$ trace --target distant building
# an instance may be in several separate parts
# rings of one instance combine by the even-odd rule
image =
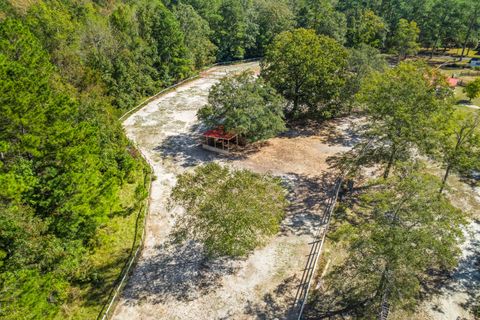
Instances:
[[[472,58],[469,63],[470,66],[473,67],[480,67],[480,59],[478,58]]]
[[[455,87],[458,85],[459,79],[451,77],[450,76],[447,80],[450,87],[454,88]]]

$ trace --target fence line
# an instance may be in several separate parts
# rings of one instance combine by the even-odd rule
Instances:
[[[257,61],[261,58],[250,58],[252,59],[236,60],[232,61],[220,62],[214,64],[198,71],[198,73],[188,78],[182,80],[161,90],[152,96],[148,97],[131,109],[126,112],[121,116],[120,116],[119,120],[122,121],[127,117],[147,104],[162,95],[169,91],[174,89],[190,81],[200,78],[200,73],[204,71],[212,68],[217,66],[226,65],[238,64]]]
[[[110,313],[113,309],[113,307],[117,302],[120,293],[123,288],[135,262],[136,262],[143,248],[146,235],[146,225],[149,213],[151,198],[151,191],[153,179],[153,167],[138,146],[134,144],[135,148],[139,151],[149,168],[148,178],[148,195],[147,199],[139,211],[136,221],[135,230],[135,234],[131,252],[129,257],[117,280],[118,284],[113,287],[109,295],[109,303],[104,305],[98,315],[97,320],[101,319],[104,320],[109,319]],[[138,221],[143,214],[142,234],[141,234],[138,245],[135,251],[134,250],[137,241],[138,227]]]
[[[148,160],[148,159],[135,142],[131,141],[137,150],[148,165],[150,170],[148,177],[148,196],[145,204],[139,211],[136,221],[135,234],[131,252],[124,268],[115,282],[118,282],[111,291],[109,295],[109,302],[104,305],[97,316],[97,320],[104,320],[109,319],[110,313],[117,302],[120,293],[125,285],[129,275],[143,248],[146,235],[146,225],[150,210],[152,182],[154,173],[152,164]],[[168,87],[163,89],[154,95],[146,99],[122,115],[119,119],[121,121],[150,102],[157,98],[168,91],[173,89],[189,81],[199,78],[200,74],[190,77]],[[201,70],[202,71],[210,69],[217,66],[246,63],[259,60],[259,58],[248,59],[240,60],[216,63],[208,67]],[[134,252],[134,250],[138,232],[138,221],[142,214],[142,210],[144,219],[142,226],[143,229],[141,235],[138,246]]]
[[[316,237],[318,239],[311,243],[312,247],[300,283],[299,287],[296,294],[292,308],[294,312],[299,308],[297,320],[301,320],[313,279],[315,273],[325,240],[332,214],[336,204],[343,181],[343,177],[339,177],[336,181],[334,189],[334,192],[330,198],[325,211],[323,224]]]
[[[292,307],[292,313],[293,315],[298,308],[298,313],[297,320],[301,320],[311,286],[313,277],[314,277],[319,258],[320,258],[332,215],[337,202],[340,190],[345,177],[351,174],[353,167],[342,170],[342,171],[337,178],[334,187],[332,196],[328,200],[327,206],[324,214],[321,228],[315,237],[317,240],[311,243],[312,247],[304,270],[302,276]],[[369,140],[363,147],[356,159],[356,166],[373,141]]]

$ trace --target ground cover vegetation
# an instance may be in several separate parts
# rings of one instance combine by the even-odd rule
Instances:
[[[379,52],[394,52],[400,60],[416,52],[419,45],[431,49],[432,56],[439,48],[462,47],[462,55],[479,45],[480,3],[474,0],[433,0],[418,2],[399,0],[368,1],[336,0],[279,0],[91,1],[16,1],[0,0],[0,242],[0,316],[10,319],[27,318],[92,318],[100,309],[113,282],[111,275],[125,261],[134,231],[131,216],[146,195],[145,178],[149,171],[136,150],[126,139],[116,118],[144,98],[169,85],[196,73],[213,62],[265,56],[261,79],[255,80],[249,76],[222,82],[212,93],[211,109],[204,109],[204,118],[221,122],[231,118],[218,112],[237,110],[236,100],[221,90],[232,81],[242,84],[236,91],[256,106],[238,104],[242,121],[231,124],[252,141],[266,138],[284,130],[283,113],[287,120],[302,117],[325,119],[349,110],[358,104],[365,106],[366,114],[374,121],[371,130],[382,131],[378,143],[387,178],[411,147],[441,158],[447,171],[467,172],[472,166],[462,160],[476,144],[476,135],[467,134],[459,145],[453,137],[468,133],[472,123],[466,118],[452,123],[440,136],[448,142],[440,152],[430,138],[426,146],[413,139],[415,135],[429,135],[436,130],[419,126],[441,109],[447,98],[438,78],[425,67],[403,64],[389,73],[382,73],[385,65]],[[406,126],[395,139],[392,132],[400,127],[394,121],[388,126],[374,119],[376,110]],[[400,97],[396,111],[387,109],[390,88]],[[95,264],[91,258],[100,256],[118,256],[116,263]],[[375,94],[383,103],[368,101],[367,92]],[[399,87],[389,76],[402,80],[406,87]],[[417,109],[410,104],[417,99],[422,102]],[[263,119],[252,118],[250,113],[261,113]],[[127,240],[113,247],[119,237]]]

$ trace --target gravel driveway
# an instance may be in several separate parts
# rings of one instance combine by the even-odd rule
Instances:
[[[156,179],[152,185],[150,213],[147,222],[147,234],[144,249],[115,310],[114,319],[197,319],[287,319],[292,317],[289,310],[309,252],[311,242],[322,220],[323,203],[332,184],[325,158],[351,147],[334,137],[323,139],[324,133],[319,133],[317,138],[300,134],[273,139],[256,154],[233,159],[221,158],[200,148],[196,139],[199,131],[196,116],[197,110],[206,103],[209,89],[225,75],[249,69],[258,72],[258,62],[235,65],[215,67],[202,74],[200,78],[185,84],[151,102],[128,118],[123,124],[129,138],[136,143],[154,169]],[[218,259],[207,262],[202,255],[200,246],[193,242],[182,245],[172,243],[169,235],[181,208],[168,208],[169,194],[178,174],[206,161],[217,161],[262,172],[270,170],[264,163],[271,161],[275,162],[274,174],[282,177],[290,192],[291,206],[282,224],[282,231],[263,248],[259,248],[245,259]],[[337,136],[335,129],[347,127],[348,123],[333,124],[330,130]],[[313,167],[307,164],[323,162]],[[312,159],[304,159],[308,153]],[[283,151],[287,145],[288,152]]]

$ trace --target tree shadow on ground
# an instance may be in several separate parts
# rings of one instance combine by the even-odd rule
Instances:
[[[470,105],[475,105],[472,102],[472,101],[464,99],[461,99],[457,101],[457,104],[465,105],[469,106]]]
[[[326,201],[332,194],[335,183],[335,177],[331,174],[326,172],[317,177],[311,177],[290,173],[281,177],[284,185],[288,191],[287,197],[290,203],[286,216],[281,225],[281,235],[287,235],[293,234],[298,235],[316,235],[320,226],[325,224],[326,217],[324,212],[326,208]]]
[[[207,259],[200,244],[191,241],[184,244],[176,244],[171,242],[167,244],[150,249],[155,250],[155,254],[139,261],[124,291],[123,295],[127,305],[136,305],[148,297],[150,303],[157,304],[164,302],[170,297],[180,301],[191,301],[221,286],[221,278],[238,270],[238,260],[223,258]]]
[[[466,249],[470,253],[459,260],[459,265],[453,273],[443,273],[442,276],[434,278],[434,280],[429,282],[429,286],[424,286],[425,293],[423,296],[424,299],[430,299],[437,295],[450,296],[454,293],[465,293],[467,297],[465,302],[460,304],[463,309],[471,311],[478,306],[480,295],[480,240],[477,239],[471,242]],[[431,309],[443,314],[444,312],[441,305],[432,304]]]
[[[86,289],[82,295],[82,301],[84,301],[83,305],[88,306],[97,306],[102,303],[105,303],[111,291],[118,283],[119,277],[118,268],[123,268],[128,259],[129,253],[129,249],[121,254],[112,259],[107,263],[88,271],[89,276],[87,282],[73,283],[80,288]]]
[[[296,315],[292,310],[292,306],[296,289],[300,282],[298,278],[294,276],[291,276],[278,285],[273,291],[264,295],[262,301],[256,302],[249,300],[247,302],[244,313],[254,319],[268,320],[279,319],[285,320],[296,319]]]
[[[480,186],[480,172],[474,171],[467,174],[459,175],[459,177],[460,181],[466,184],[472,188],[477,187],[479,184]],[[473,192],[475,192],[474,189]]]
[[[195,166],[203,163],[212,161],[216,158],[221,156],[209,151],[202,149],[200,144],[199,133],[194,128],[191,132],[169,136],[158,146],[154,148],[154,151],[159,152],[163,158],[173,158],[175,162],[185,168]]]
[[[457,268],[453,273],[450,281],[448,281],[444,287],[449,291],[462,292],[466,293],[468,297],[467,301],[461,306],[469,311],[478,301],[478,295],[480,295],[480,233],[480,220],[476,220],[471,223],[472,229],[467,232],[471,232],[471,237],[463,252],[467,252],[460,260]]]
[[[337,146],[352,147],[361,140],[361,133],[365,130],[364,125],[358,122],[355,122],[353,117],[345,117],[321,122],[313,121],[308,121],[292,124],[290,129],[280,135],[280,137],[291,138],[317,136],[321,136],[325,143],[329,146]]]

